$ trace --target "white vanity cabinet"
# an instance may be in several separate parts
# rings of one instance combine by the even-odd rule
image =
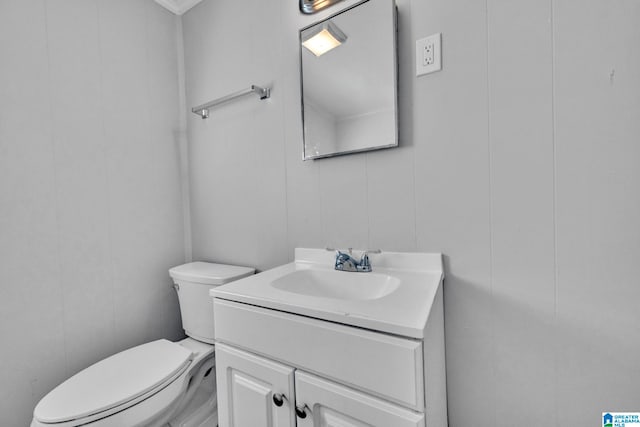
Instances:
[[[223,344],[218,344],[216,350],[216,364],[218,384],[218,421],[220,427],[342,427],[387,426],[392,427],[424,427],[424,415],[401,407],[308,373]]]
[[[425,358],[422,340],[405,338],[251,305],[215,298],[214,303],[216,334],[216,368],[218,387],[219,427],[294,427],[339,427],[425,427]]]
[[[388,252],[372,256],[375,271],[364,274],[335,271],[332,267],[332,254],[327,251],[297,248],[294,262],[212,289],[216,347],[216,362],[219,426],[227,427],[448,427],[445,371],[442,256],[438,254],[396,253]]]

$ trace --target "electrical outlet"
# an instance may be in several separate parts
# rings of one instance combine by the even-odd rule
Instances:
[[[433,41],[429,40],[427,42],[424,47],[423,54],[423,66],[433,65],[434,61],[434,46]]]
[[[416,75],[419,76],[441,70],[441,32],[433,35],[416,41]]]

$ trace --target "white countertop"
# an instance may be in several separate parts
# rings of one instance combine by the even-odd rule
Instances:
[[[379,298],[366,300],[332,298],[300,294],[280,289],[271,285],[273,281],[298,270],[311,269],[332,271],[335,257],[335,253],[321,249],[308,249],[296,248],[296,261],[212,289],[209,294],[213,297],[243,303],[374,330],[419,339],[424,338],[424,330],[438,290],[442,285],[443,271],[441,254],[405,253],[384,252],[380,254],[371,254],[370,258],[373,269],[373,273],[351,272],[335,272],[345,276],[345,284],[351,275],[385,274],[399,279],[400,285],[392,292]]]

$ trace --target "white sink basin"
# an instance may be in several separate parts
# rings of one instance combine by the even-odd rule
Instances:
[[[443,268],[441,254],[383,252],[369,255],[373,272],[347,272],[334,270],[335,253],[320,249],[296,248],[295,261],[212,289],[209,294],[213,297],[305,316],[418,339],[424,338],[424,329],[435,301],[442,297]]]
[[[271,286],[284,291],[303,295],[348,300],[374,300],[385,296],[396,290],[400,284],[400,279],[386,274],[368,273],[354,273],[332,270],[320,270],[308,269],[306,270],[297,270],[282,276],[271,282]]]

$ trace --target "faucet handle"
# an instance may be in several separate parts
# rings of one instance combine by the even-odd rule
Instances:
[[[381,252],[380,248],[375,250],[367,250],[363,251],[359,264],[359,270],[368,272],[373,270],[372,269],[371,264],[369,258],[369,253],[379,254]]]
[[[364,250],[361,256],[361,262],[362,262],[366,261],[368,264],[369,260],[368,255],[371,254],[380,254],[382,251],[379,249],[376,249],[372,250]]]
[[[367,251],[365,251],[362,255],[360,260],[359,265],[364,268],[365,267],[370,267],[370,262]]]
[[[325,247],[325,250],[331,252],[335,252],[336,254],[337,255],[341,253],[348,253],[351,257],[353,253],[353,248],[351,247],[347,248],[346,251],[347,252],[343,252],[339,249],[334,248],[330,247],[326,246],[328,247]]]

